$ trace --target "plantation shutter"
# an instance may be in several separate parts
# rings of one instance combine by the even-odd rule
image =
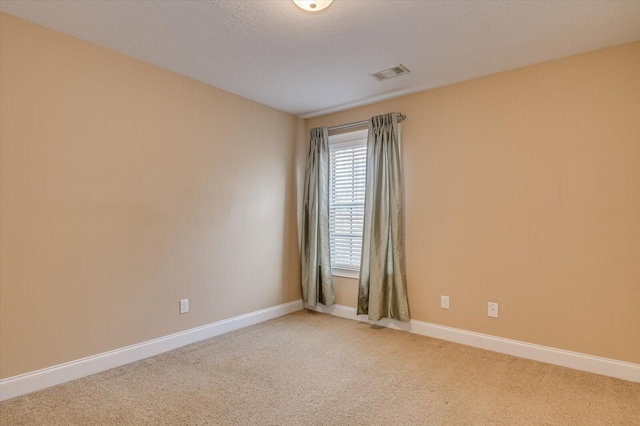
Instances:
[[[330,216],[330,247],[332,268],[353,271],[359,271],[361,254],[363,226],[366,171],[366,134],[364,138],[337,143],[330,144],[330,200],[329,204]]]

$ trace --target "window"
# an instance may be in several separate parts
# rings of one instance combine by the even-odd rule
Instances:
[[[367,129],[364,130],[329,136],[330,165],[329,211],[330,225],[330,245],[332,269],[332,274],[354,278],[358,278],[360,266],[363,226],[366,171],[366,157]]]

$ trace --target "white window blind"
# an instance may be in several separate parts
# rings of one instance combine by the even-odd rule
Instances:
[[[366,171],[366,145],[367,131],[363,130],[330,137],[330,189],[329,193],[330,227],[330,249],[333,274],[357,277],[360,266],[363,226]]]

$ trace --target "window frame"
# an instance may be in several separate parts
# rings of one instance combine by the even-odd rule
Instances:
[[[350,131],[334,135],[329,135],[329,148],[330,158],[332,151],[339,149],[346,149],[356,147],[367,146],[368,129],[363,129]],[[341,268],[337,268],[333,266],[333,257],[331,268],[333,276],[346,277],[346,278],[359,279],[359,274],[361,265],[359,265],[357,270]],[[332,163],[330,159],[330,173],[331,173]],[[328,203],[331,207],[331,198]],[[330,230],[330,243],[332,239]],[[331,175],[330,177],[330,189],[331,187]]]

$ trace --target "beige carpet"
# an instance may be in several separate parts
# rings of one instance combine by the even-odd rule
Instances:
[[[100,425],[123,424],[178,425],[494,425],[640,425],[640,384],[610,378],[526,360],[394,330],[380,328],[323,314],[302,311],[95,375],[0,403],[0,425]]]

